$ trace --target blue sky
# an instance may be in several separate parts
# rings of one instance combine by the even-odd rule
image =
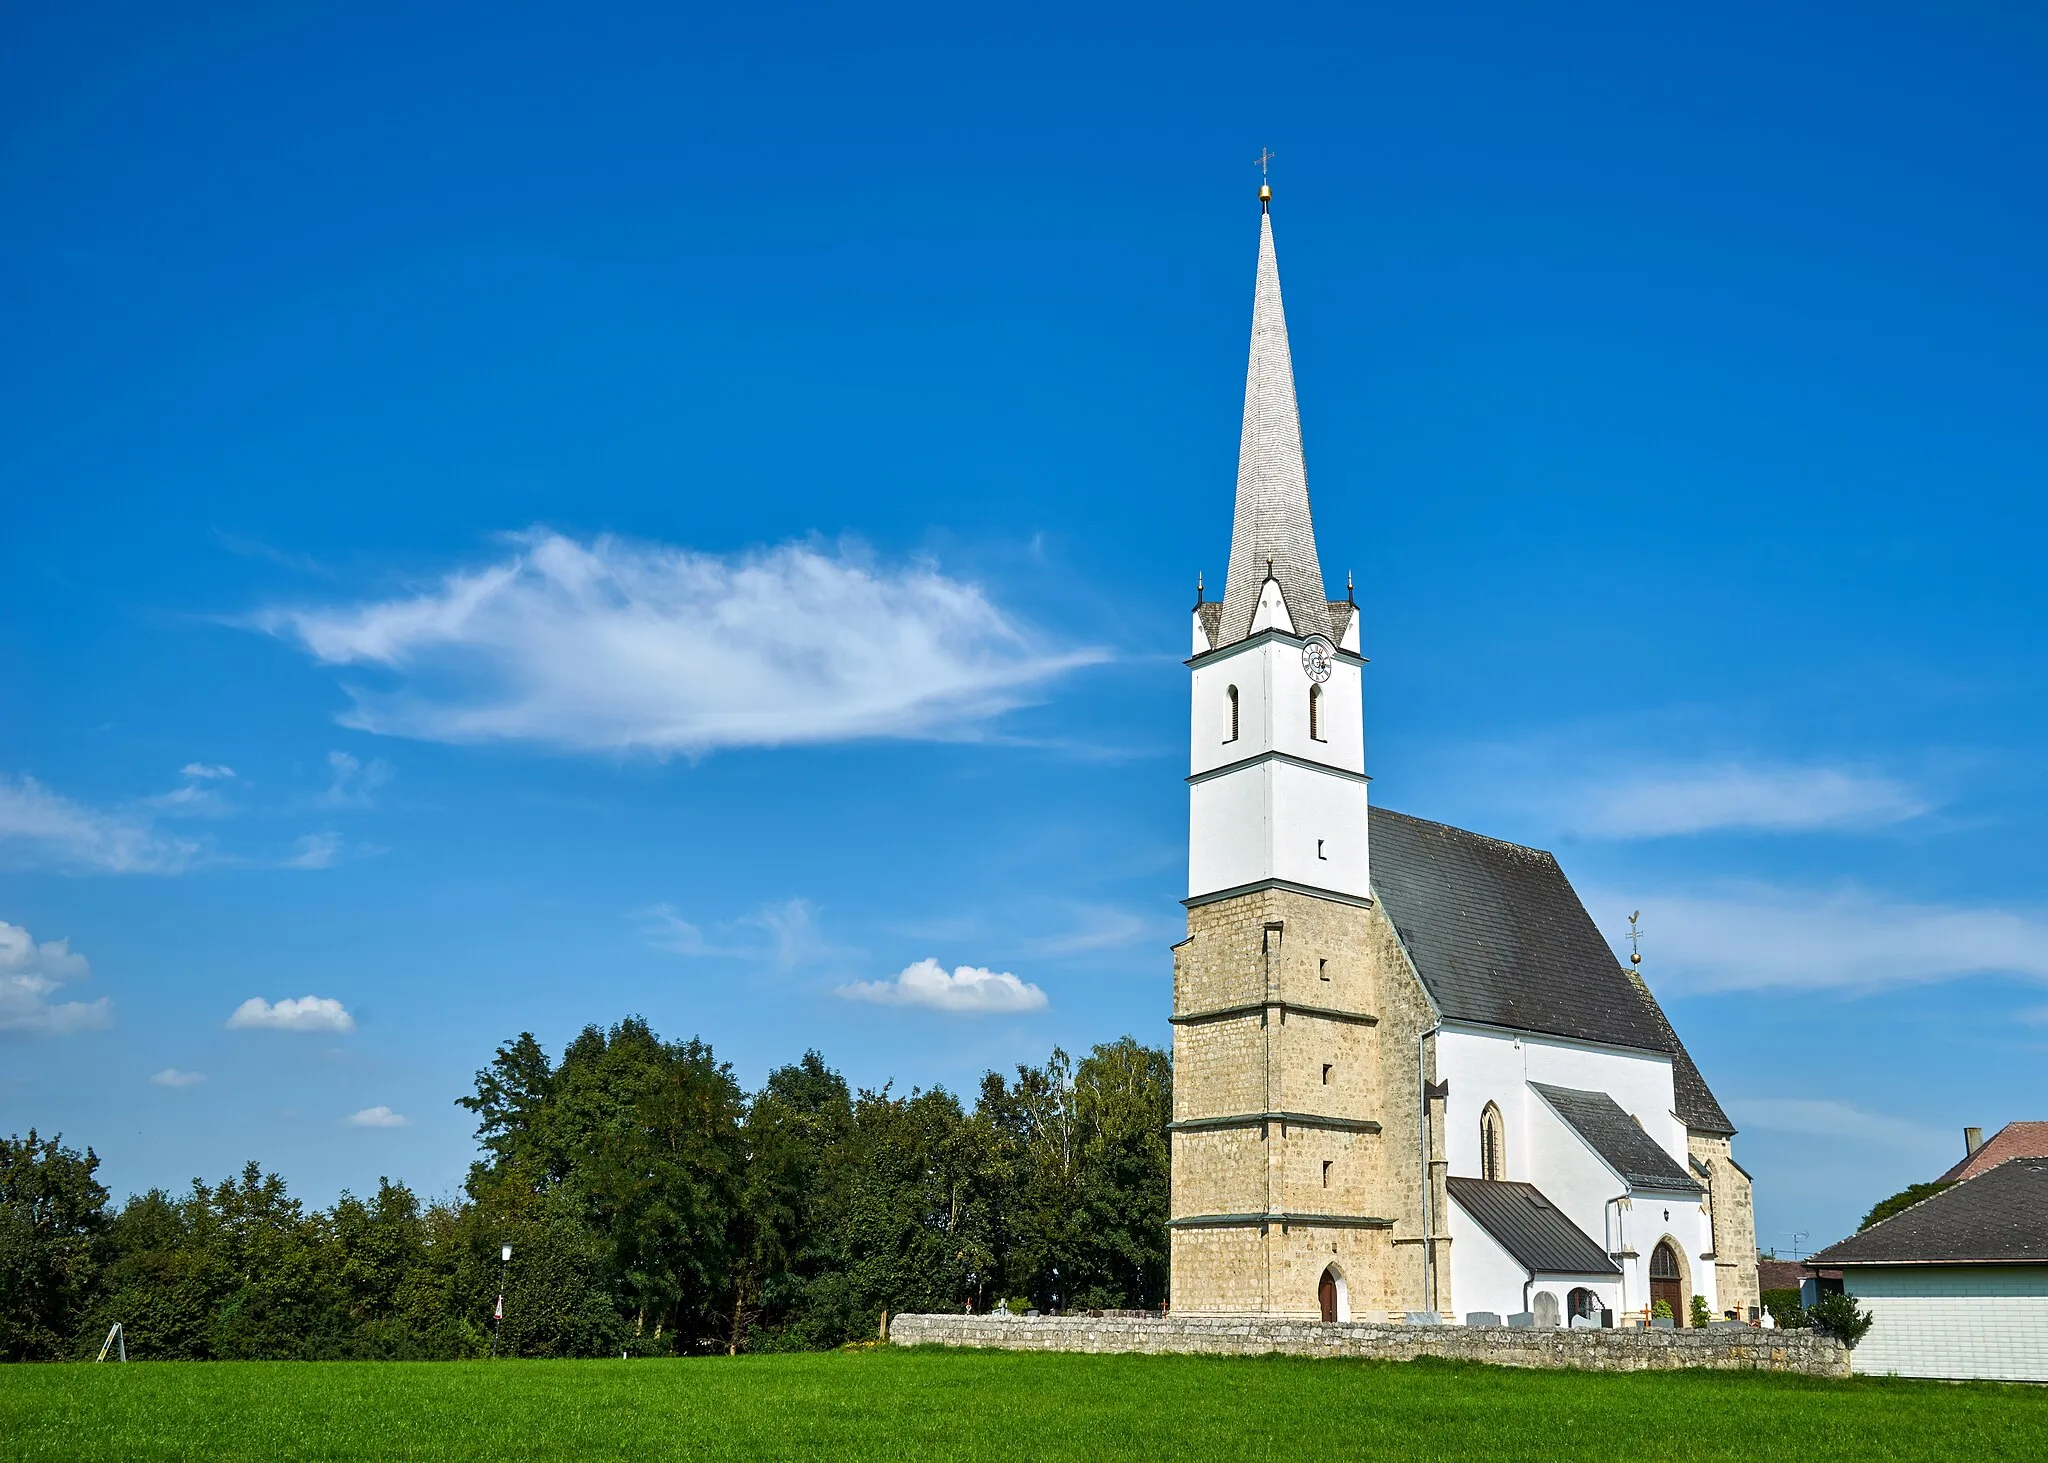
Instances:
[[[1837,1238],[1872,1200],[1950,1163],[1963,1125],[2048,1116],[2041,482],[2048,465],[2043,17],[2030,7],[1742,8],[1648,20],[1637,7],[1053,11],[521,7],[100,9],[14,7],[0,58],[0,475],[8,543],[0,607],[0,1130],[54,1129],[95,1146],[117,1191],[222,1175],[253,1155],[317,1201],[392,1174],[449,1193],[471,1152],[457,1097],[499,1040],[643,1012],[663,1033],[704,1035],[748,1083],[813,1045],[860,1083],[970,1087],[981,1071],[1132,1032],[1162,1044],[1185,861],[1185,649],[1193,576],[1224,572],[1256,239],[1255,153],[1274,148],[1275,217],[1324,570],[1363,605],[1370,766],[1379,803],[1556,850],[1610,937],[1643,909],[1646,970],[1742,1131],[1765,1246]]]

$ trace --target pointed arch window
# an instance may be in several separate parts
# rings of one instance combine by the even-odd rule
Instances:
[[[1234,685],[1227,687],[1228,712],[1229,716],[1229,735],[1225,738],[1225,742],[1233,742],[1239,739],[1240,709],[1239,689]]]
[[[1497,1106],[1489,1101],[1481,1115],[1481,1158],[1482,1178],[1489,1180],[1506,1180],[1504,1121]]]
[[[1327,740],[1322,733],[1320,722],[1320,700],[1322,692],[1322,685],[1311,685],[1309,692],[1309,735],[1312,740],[1321,741]]]

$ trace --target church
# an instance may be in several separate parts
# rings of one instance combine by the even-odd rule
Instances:
[[[1734,1128],[1645,982],[1615,957],[1552,854],[1371,805],[1364,758],[1361,636],[1354,599],[1327,599],[1314,532],[1270,212],[1271,188],[1262,185],[1259,251],[1230,554],[1221,602],[1198,595],[1192,618],[1188,936],[1173,949],[1174,1111],[1171,1126],[1171,1309],[1176,1313],[1386,1320],[1427,1312],[1446,1321],[1513,1317],[1535,1326],[1640,1324],[1668,1309],[1675,1325],[1689,1325],[1695,1295],[1712,1315],[1753,1319],[1759,1301],[1750,1180],[1731,1155]]]

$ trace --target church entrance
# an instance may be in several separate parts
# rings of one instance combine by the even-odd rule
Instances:
[[[1652,1253],[1649,1270],[1652,1311],[1659,1300],[1668,1304],[1674,1326],[1685,1326],[1687,1319],[1687,1310],[1677,1254],[1670,1241],[1661,1241]]]
[[[1336,1266],[1332,1265],[1324,1270],[1318,1283],[1318,1299],[1321,1320],[1325,1322],[1349,1321],[1350,1317],[1347,1292],[1344,1280]]]

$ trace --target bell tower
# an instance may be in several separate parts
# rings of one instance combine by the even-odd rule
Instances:
[[[1260,238],[1230,556],[1221,604],[1198,598],[1192,622],[1188,937],[1175,948],[1175,1107],[1172,1140],[1172,1307],[1179,1312],[1340,1316],[1389,1292],[1391,1220],[1383,1217],[1375,942],[1382,931],[1372,912],[1358,623],[1352,600],[1327,600],[1316,547],[1269,206],[1272,190],[1262,184]]]

